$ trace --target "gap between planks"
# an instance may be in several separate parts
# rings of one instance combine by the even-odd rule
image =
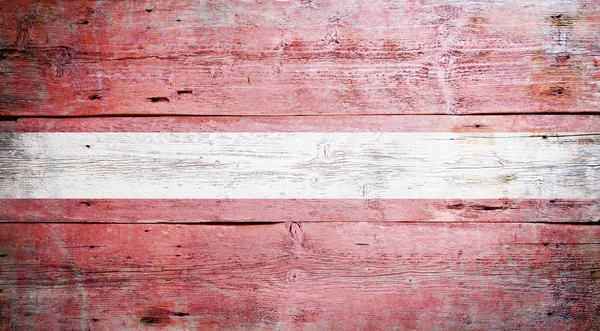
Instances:
[[[109,221],[105,222],[99,221],[52,221],[42,222],[38,221],[32,222],[16,222],[12,221],[6,222],[0,222],[0,227],[4,225],[18,224],[29,225],[72,224],[87,225],[99,225],[103,224],[108,225],[162,225],[211,226],[268,226],[280,224],[328,223],[349,223],[356,224],[365,223],[383,225],[434,225],[438,224],[445,225],[452,225],[479,224],[483,225],[492,224],[528,224],[549,225],[553,226],[557,225],[572,226],[592,226],[590,227],[600,226],[600,220],[596,221],[582,222],[565,222],[531,221],[527,222],[523,221],[487,221],[483,222],[479,221],[422,221],[367,221],[355,222],[340,220],[335,221],[331,220],[317,221],[319,222],[310,221],[306,222],[298,221],[292,221],[288,222],[280,221],[248,222],[237,222],[233,221],[225,222],[148,222],[144,221],[140,222],[117,222]]]
[[[600,111],[596,110],[590,111],[568,112],[535,111],[537,112],[494,112],[472,113],[443,114],[435,113],[419,113],[415,114],[411,113],[392,114],[388,113],[350,114],[323,113],[321,114],[287,114],[283,115],[271,114],[260,114],[256,115],[250,114],[220,114],[216,113],[212,114],[176,114],[164,113],[142,114],[131,113],[109,114],[75,115],[43,115],[39,114],[9,115],[0,114],[0,121],[17,121],[20,119],[70,119],[103,118],[133,118],[137,117],[144,118],[168,118],[172,117],[191,118],[209,118],[213,117],[232,118],[293,118],[297,117],[318,118],[324,118],[331,117],[336,118],[343,117],[347,118],[352,117],[358,118],[363,117],[375,117],[379,116],[392,117],[475,117],[530,116],[600,116]]]

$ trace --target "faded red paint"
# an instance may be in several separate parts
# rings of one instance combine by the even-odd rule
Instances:
[[[600,50],[600,7],[595,0],[578,0],[568,7],[536,1],[501,4],[472,1],[453,3],[434,1],[412,1],[392,4],[383,0],[349,4],[332,0],[316,1],[189,1],[175,0],[158,3],[109,1],[20,1],[3,3],[0,13],[0,56],[5,74],[0,76],[0,84],[6,87],[0,92],[0,115],[51,115],[55,116],[113,114],[265,115],[324,114],[447,114],[527,112],[597,112],[599,89],[595,82],[600,75],[593,56]]]
[[[412,222],[421,221],[444,222],[520,222],[585,223],[600,224],[600,200],[568,200],[556,199],[546,200],[524,199],[472,199],[468,200],[450,199],[446,200],[438,199],[21,199],[0,199],[0,222],[68,222],[149,223],[158,222],[181,223],[230,222],[329,222],[334,221],[357,222],[371,221],[378,222]]]
[[[13,290],[28,294],[18,299],[19,311],[6,304],[0,307],[5,323],[0,329],[41,325],[50,329],[79,329],[81,325],[94,329],[132,329],[140,327],[241,329],[254,328],[277,329],[389,329],[395,327],[410,329],[503,329],[569,330],[596,329],[599,325],[595,317],[600,306],[600,287],[596,286],[600,256],[600,227],[532,224],[388,224],[342,223],[304,223],[237,226],[140,224],[136,225],[92,224],[4,224],[0,233],[1,303],[13,300]]]
[[[534,134],[575,132],[582,133],[598,133],[600,129],[600,117],[593,115],[541,115],[451,116],[440,115],[422,116],[411,115],[399,116],[382,115],[356,116],[326,117],[322,116],[232,117],[211,116],[207,117],[120,117],[72,118],[21,118],[17,120],[0,122],[0,129],[4,132],[521,132]]]
[[[230,0],[104,1],[19,0],[0,3],[0,116],[168,115],[164,117],[0,118],[0,132],[521,132],[542,137],[551,132],[600,133],[599,115],[443,116],[449,114],[597,113],[600,93],[600,1],[403,1],[238,1]],[[276,330],[377,330],[381,329],[458,330],[600,330],[600,202],[596,200],[400,200],[372,199],[222,200],[72,199],[18,200],[0,199],[0,330],[249,329]],[[210,117],[168,117],[174,115],[209,115]],[[595,143],[584,135],[577,143]]]

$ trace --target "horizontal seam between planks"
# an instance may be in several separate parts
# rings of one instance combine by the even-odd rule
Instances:
[[[451,114],[435,113],[407,113],[399,114],[381,113],[359,114],[296,114],[274,115],[257,114],[259,115],[245,114],[234,115],[228,114],[134,114],[111,114],[79,115],[74,116],[64,115],[20,115],[16,116],[12,115],[0,115],[0,121],[16,121],[22,118],[33,119],[37,118],[44,119],[64,119],[71,118],[75,119],[96,118],[117,118],[148,117],[158,118],[162,117],[166,118],[171,117],[196,117],[200,118],[207,117],[240,118],[283,118],[306,117],[314,117],[318,118],[323,117],[355,117],[384,116],[389,117],[393,116],[398,117],[407,116],[440,117],[444,116],[463,117],[490,116],[567,116],[590,115],[600,115],[600,111],[596,110],[587,112],[586,111],[570,112],[497,112],[475,113],[462,114],[460,113]]]
[[[296,223],[367,223],[384,225],[389,224],[401,225],[402,224],[412,225],[417,224],[427,225],[444,224],[471,224],[475,225],[496,224],[533,224],[581,226],[600,226],[600,220],[596,221],[580,222],[553,222],[537,221],[525,222],[519,221],[515,222],[511,221],[347,221],[342,220],[338,221],[266,221],[262,222],[258,221],[246,222],[242,221],[216,222],[110,222],[92,221],[88,222],[74,221],[68,221],[62,222],[58,221],[38,222],[14,222],[16,221],[4,222],[0,221],[0,226],[4,225],[13,224],[80,224],[85,225],[85,224],[138,225],[188,225],[211,226],[245,226],[268,225]]]

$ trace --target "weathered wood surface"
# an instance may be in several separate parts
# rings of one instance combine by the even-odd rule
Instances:
[[[600,200],[596,199],[573,200],[557,199],[445,199],[0,199],[0,223],[10,222],[23,223],[37,222],[46,223],[185,223],[240,222],[361,222],[365,221],[384,222],[467,222],[496,223],[500,222],[517,223],[584,223],[600,225]]]
[[[76,1],[0,0],[0,305],[0,330],[250,330],[490,330],[600,330],[600,116],[582,113],[600,113],[600,0],[546,1],[413,0],[405,1],[266,0]],[[16,118],[22,116],[85,116],[89,115],[217,115],[197,117]],[[572,115],[528,115],[524,113],[560,113]]]
[[[155,327],[169,329],[228,329],[297,330],[317,329],[476,330],[489,329],[512,330],[592,330],[600,328],[600,226],[521,224],[282,223],[244,226],[178,225],[2,224],[0,231],[0,330],[113,330]]]
[[[600,98],[598,59],[600,43],[600,2],[593,0],[554,1],[461,1],[439,0],[415,1],[339,1],[331,0],[257,1],[210,0],[202,1],[46,1],[21,0],[0,2],[0,115],[180,114],[240,114],[244,115],[321,114],[425,114],[532,112],[597,112]]]
[[[600,133],[600,115],[546,115],[482,115],[460,116],[436,115],[425,116],[415,115],[405,115],[401,116],[387,115],[310,116],[252,116],[248,117],[232,116],[204,116],[200,117],[188,116],[128,117],[50,118],[19,118],[0,121],[0,132],[452,132],[463,133],[472,132],[476,133],[495,132],[520,132],[547,137],[553,132],[569,132]]]
[[[0,133],[0,170],[0,197],[12,199],[111,199],[360,199],[600,199],[600,134],[558,132],[549,134],[487,132],[483,133],[373,132],[259,132],[93,133],[40,132],[36,133]]]
[[[0,129],[4,134],[1,189],[4,198],[22,194],[25,187],[47,188],[42,196],[29,192],[30,199],[0,199],[0,222],[270,222],[293,221],[427,221],[528,222],[577,222],[590,223],[600,221],[600,203],[594,192],[598,190],[598,151],[597,133],[600,129],[600,118],[588,115],[442,116],[401,116],[281,117],[250,117],[76,118],[51,119],[29,118],[0,122]],[[422,185],[421,194],[395,185],[398,194],[414,194],[412,198],[377,199],[377,187],[367,186],[367,196],[359,195],[365,191],[337,189],[347,197],[318,198],[318,192],[332,193],[326,185],[339,185],[338,175],[321,182],[320,187],[309,181],[307,187],[310,198],[283,196],[259,199],[261,185],[253,174],[245,177],[259,186],[247,196],[228,196],[235,199],[216,198],[218,194],[228,194],[232,185],[205,192],[214,195],[198,199],[164,199],[175,191],[168,189],[175,178],[182,178],[190,192],[199,192],[197,181],[227,179],[227,170],[216,176],[197,176],[197,171],[206,171],[190,164],[187,168],[180,158],[207,156],[206,143],[168,144],[163,148],[141,137],[130,147],[108,141],[101,145],[79,138],[62,139],[61,147],[44,138],[29,145],[29,155],[13,133],[41,133],[129,133],[133,132],[190,133],[310,133],[314,132],[372,134],[407,133],[440,137],[451,132],[474,141],[475,145],[458,140],[454,149],[457,158],[462,159],[469,154],[478,160],[468,172],[457,170],[455,175],[464,175],[465,195],[456,197],[455,182],[449,190]],[[309,177],[337,165],[347,180],[368,181],[374,165],[381,159],[342,152],[352,146],[341,147],[330,142],[327,148],[319,141],[306,156],[305,166],[291,167]],[[254,160],[271,167],[274,159],[294,159],[281,153],[292,146],[305,146],[307,139],[289,142],[270,138],[262,144],[253,144],[247,138],[222,149],[233,157],[248,155],[256,148],[271,151]],[[386,148],[385,153],[391,157],[399,151],[411,150],[406,156],[412,158],[423,153],[436,157],[448,152],[448,148],[429,148],[414,139],[394,141],[394,148]],[[427,165],[411,170],[418,178],[404,172],[397,178],[410,177],[424,184],[432,174],[422,169],[432,169],[432,163],[423,161]],[[482,185],[482,173],[489,170],[483,159],[486,155],[503,163],[499,172],[493,169],[489,173],[491,180]],[[517,183],[541,188],[540,195],[532,199],[532,191],[510,195],[508,189]],[[344,169],[344,164],[353,169],[371,159],[365,176],[350,177]],[[482,186],[502,189],[502,199],[486,199],[480,194]],[[385,138],[375,136],[373,145],[366,140],[355,143],[368,148],[371,157]],[[104,187],[106,195],[101,200],[74,190],[82,185],[97,193]],[[143,173],[135,170],[128,179],[119,175],[119,169],[137,166],[154,170]],[[138,193],[149,194],[154,186],[157,199],[139,199],[116,199],[130,197],[136,187]],[[494,137],[500,132],[507,132],[524,142],[521,149],[511,148],[517,140]],[[526,167],[518,162],[532,157],[540,159],[537,168]],[[388,167],[405,169],[408,164],[397,157]],[[165,171],[170,173],[158,188],[154,176]],[[433,193],[439,194],[437,198],[418,199],[414,196]],[[512,159],[494,153],[499,147],[501,152],[515,154]],[[278,176],[274,173],[263,175],[262,180],[271,181]],[[244,157],[243,168],[248,170],[251,158]],[[48,184],[49,176],[60,175],[66,182],[57,177]],[[149,148],[158,149],[160,154],[145,152]],[[467,177],[480,174],[476,181],[468,181]],[[290,189],[290,185],[279,185],[278,190]],[[59,187],[64,187],[64,196],[57,195]],[[177,153],[178,147],[186,148],[186,153]],[[178,163],[176,168],[160,162]],[[566,137],[557,136],[555,132],[566,132]],[[560,174],[573,173],[575,175],[560,178]],[[187,170],[196,172],[184,179]],[[420,148],[399,148],[407,144]],[[341,162],[350,157],[357,162]],[[231,174],[238,176],[240,170],[236,168]],[[74,199],[37,199],[41,197]],[[535,179],[536,172],[545,180]],[[394,172],[380,172],[383,177]],[[106,181],[109,176],[116,176],[113,181]],[[145,178],[147,185],[138,185]],[[551,191],[553,186],[564,190]],[[225,140],[216,139],[217,146]],[[447,163],[443,171],[450,171]]]

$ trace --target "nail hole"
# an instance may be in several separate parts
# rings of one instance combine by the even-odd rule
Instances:
[[[82,205],[89,206],[87,207],[91,206],[91,202],[87,201],[83,201],[83,202],[78,203],[81,205]]]
[[[563,95],[565,92],[565,88],[560,86],[551,86],[549,92],[548,92],[550,95],[559,96]]]
[[[88,98],[91,100],[98,100],[102,98],[103,97],[97,94],[92,94],[94,95],[90,95]]]
[[[89,145],[85,145],[86,148],[91,148],[91,146]]]
[[[548,201],[552,204],[556,202],[556,200],[552,199]]]
[[[93,249],[97,247],[97,246],[92,245],[88,247],[91,249]]]
[[[194,92],[191,90],[179,90],[178,89],[177,94],[181,95],[182,94],[191,94]]]
[[[543,138],[541,139],[546,139],[549,137],[545,135],[540,136]]]
[[[169,99],[166,97],[150,97],[152,98],[148,98],[148,100],[154,103],[157,102],[169,102]]]
[[[178,312],[174,312],[176,313],[172,313],[172,315],[178,317],[182,317],[189,316],[189,314],[188,313]]]

